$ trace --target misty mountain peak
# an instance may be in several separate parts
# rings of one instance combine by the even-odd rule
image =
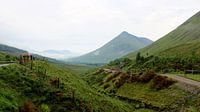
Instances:
[[[72,62],[91,63],[108,63],[110,61],[114,60],[123,56],[131,52],[135,51],[148,45],[152,43],[152,41],[148,39],[144,38],[140,38],[133,35],[125,31],[124,31],[121,33],[113,39],[101,47],[87,54],[80,56],[79,57],[68,60],[68,61]]]
[[[130,34],[126,31],[124,31],[120,34]]]
[[[125,38],[129,37],[133,38],[137,36],[131,34],[126,31],[122,31],[124,32],[120,33],[118,37],[122,37]]]
[[[120,33],[120,37],[121,36],[132,35],[126,31],[122,31],[124,32]]]

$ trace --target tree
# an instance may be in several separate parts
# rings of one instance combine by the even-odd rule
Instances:
[[[10,61],[10,58],[12,58],[8,55],[5,56],[6,60],[6,61]]]
[[[136,62],[137,64],[140,60],[141,59],[140,52],[138,52],[136,56]]]

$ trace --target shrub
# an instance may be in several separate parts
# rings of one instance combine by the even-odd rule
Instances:
[[[50,112],[50,110],[48,106],[49,105],[43,104],[42,104],[40,108],[41,108],[41,112]]]
[[[136,82],[147,83],[153,79],[156,75],[154,71],[149,71],[143,74],[141,73],[137,74],[134,74],[130,75],[130,77],[128,81],[130,83]]]
[[[109,75],[105,81],[106,82],[108,82],[119,75],[119,73],[113,73],[115,74],[110,74],[110,77]]]
[[[125,83],[119,79],[116,81],[114,82],[116,83],[114,83],[117,89],[118,88],[119,88]]]
[[[140,76],[136,74],[132,74],[134,75],[130,75],[130,77],[128,81],[128,83],[139,82],[140,78]]]
[[[127,74],[126,73],[122,73],[118,80],[115,81],[115,86],[118,88],[120,88],[127,80],[128,79],[131,77]]]
[[[168,88],[170,86],[175,83],[175,81],[165,76],[155,76],[152,81],[151,86],[151,88],[158,90],[165,89],[163,88]]]
[[[96,75],[100,74],[105,71],[102,69],[100,69],[98,70],[93,74]]]
[[[115,79],[113,79],[112,82],[113,83],[117,80]]]
[[[20,112],[39,112],[39,109],[30,101],[26,101],[28,102],[25,102],[23,106],[20,110]]]
[[[109,84],[105,84],[104,87],[104,89],[106,89],[111,86]]]
[[[145,83],[147,83],[155,77],[156,75],[154,71],[149,71],[144,74],[140,76],[140,82]]]
[[[103,85],[103,84],[102,80],[99,84],[99,86]]]

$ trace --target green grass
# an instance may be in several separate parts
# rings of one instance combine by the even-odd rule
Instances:
[[[6,88],[2,86],[2,82],[1,81],[0,94],[0,105],[1,109],[0,107],[0,112],[7,110],[5,109],[10,110],[17,110],[22,101],[20,100],[22,99],[17,98],[20,96],[19,93],[12,89],[7,87]]]
[[[69,69],[73,72],[78,75],[82,75],[89,71],[90,70],[97,68],[93,66],[81,65],[70,65],[66,64],[62,64],[59,66],[64,66]]]
[[[114,78],[114,74],[96,71],[95,73],[94,71],[90,74],[88,74],[87,79],[90,84],[99,91],[104,92],[106,92],[110,94],[120,96],[137,101],[142,102],[146,104],[151,105],[154,107],[158,107],[159,109],[163,109],[166,111],[176,111],[180,110],[183,102],[182,99],[185,99],[186,97],[191,95],[191,94],[180,89],[175,86],[177,85],[173,85],[168,88],[160,90],[156,90],[151,88],[151,81],[148,83],[126,83],[122,85],[119,89],[115,87],[115,86],[114,82],[123,74],[120,74],[115,77]],[[189,101],[191,100],[191,102],[190,104],[186,103],[185,109],[197,109],[198,111],[198,106],[194,105],[198,102],[197,99],[200,99],[200,97],[198,96],[193,96],[192,99],[196,99],[196,101],[192,101],[190,98]],[[135,110],[139,112],[151,111],[149,110],[145,110],[141,109],[139,110]],[[110,85],[106,88],[103,88],[106,86],[104,85]],[[116,93],[114,92],[113,91],[113,90],[117,92]]]
[[[118,90],[117,95],[126,97],[144,102],[148,104],[150,104],[157,107],[164,108],[177,108],[178,106],[176,104],[177,100],[179,100],[189,94],[187,94],[187,93],[174,87],[157,91],[158,90],[153,90],[149,88],[148,84],[132,83],[134,84],[126,84],[124,85]]]
[[[135,112],[156,112],[156,111],[148,109],[139,109],[137,110],[133,111]]]
[[[9,54],[2,52],[0,52],[0,61],[15,61],[17,60],[17,57],[9,55]],[[0,63],[1,63],[2,62],[0,62]]]
[[[39,61],[35,61],[33,65],[33,69],[31,70],[29,65],[23,66],[18,64],[14,64],[4,67],[0,67],[0,104],[1,111],[18,111],[19,108],[22,107],[25,102],[31,100],[39,109],[41,105],[47,105],[53,111],[62,111],[72,109],[75,111],[87,111],[91,110],[96,111],[116,111],[125,112],[130,111],[134,109],[132,106],[127,103],[117,100],[100,93],[93,89],[85,82],[77,76],[70,71],[70,69],[63,66],[62,67],[54,64],[50,64],[46,62]],[[60,100],[56,98],[56,97],[52,99],[51,93],[56,91],[60,91],[64,94],[63,98],[67,100]],[[50,84],[50,80],[55,78],[60,77],[60,89]],[[71,99],[72,99],[72,94],[73,90],[75,93],[76,104],[74,104]],[[46,68],[46,76],[44,74]]]
[[[60,78],[64,80],[65,85],[71,85],[71,89],[72,88],[78,91],[76,92],[77,96],[77,97],[84,100],[85,101],[90,102],[94,110],[99,110],[104,109],[108,111],[108,110],[116,108],[117,110],[117,108],[121,111],[125,111],[130,109],[130,107],[124,103],[117,100],[112,99],[104,95],[100,94],[93,90],[83,81],[75,75],[69,76],[71,75],[64,74],[66,72],[67,74],[68,70],[67,72],[64,68],[61,69],[63,72],[57,74],[61,74],[63,75],[59,75]],[[53,74],[50,75],[54,76],[59,76],[54,73],[56,72],[54,71],[52,71]],[[52,67],[55,68],[57,67]],[[56,68],[59,69],[61,68]],[[102,106],[104,105],[105,107]],[[53,70],[52,68],[51,70]],[[102,101],[102,105],[101,103]]]

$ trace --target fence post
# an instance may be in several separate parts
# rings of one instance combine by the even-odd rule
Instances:
[[[60,80],[61,79],[57,78],[57,86],[59,89],[60,85]]]

